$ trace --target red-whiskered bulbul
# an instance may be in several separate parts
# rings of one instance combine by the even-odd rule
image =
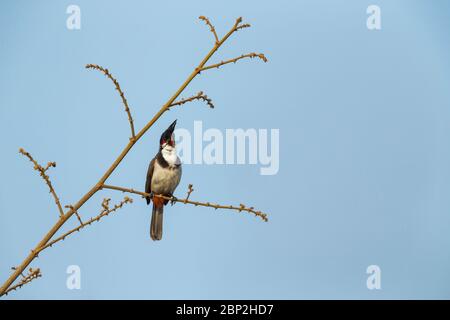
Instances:
[[[161,240],[162,236],[163,220],[163,210],[168,201],[157,197],[153,197],[153,195],[162,195],[172,197],[174,192],[180,181],[182,173],[181,162],[176,153],[174,131],[176,123],[176,119],[163,133],[160,138],[160,144],[159,151],[149,164],[146,181],[145,192],[152,196],[146,197],[147,205],[152,199],[153,206],[150,230],[150,236],[152,240]]]

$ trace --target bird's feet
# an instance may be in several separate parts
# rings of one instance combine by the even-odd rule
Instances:
[[[149,194],[149,198],[152,199],[153,199],[154,195],[154,193],[152,190]]]
[[[170,201],[172,207],[177,201],[178,200],[175,196],[171,195],[171,200]]]

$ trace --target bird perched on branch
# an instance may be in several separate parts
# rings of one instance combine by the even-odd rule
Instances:
[[[163,213],[164,207],[169,201],[156,196],[163,195],[169,197],[173,197],[173,193],[178,185],[182,176],[181,162],[176,153],[174,131],[176,124],[176,120],[161,134],[159,151],[149,164],[146,181],[145,192],[151,194],[146,198],[147,204],[153,201],[153,206],[150,230],[150,235],[152,240],[161,240],[162,236],[163,220]]]

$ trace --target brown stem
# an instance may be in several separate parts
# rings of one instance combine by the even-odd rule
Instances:
[[[47,248],[52,246],[56,243],[63,240],[74,232],[79,231],[85,227],[92,224],[94,222],[98,221],[102,218],[110,214],[123,207],[125,204],[134,202],[131,198],[125,197],[120,203],[116,205],[112,208],[109,208],[109,199],[105,199],[102,205],[104,210],[98,215],[89,219],[87,222],[83,222],[79,219],[80,224],[79,226],[68,231],[60,236],[49,242],[38,251],[42,251]]]
[[[218,43],[219,41],[217,34],[214,27],[208,18],[204,16],[200,16],[199,19],[203,20],[210,28],[210,30],[213,34],[215,38],[215,43]]]
[[[188,98],[182,99],[171,104],[170,107],[182,105],[189,102],[196,100],[202,100],[212,109],[214,108],[214,104],[213,104],[211,99],[201,91],[200,92],[193,96]]]
[[[15,285],[10,287],[6,290],[5,295],[6,295],[10,292],[16,290],[29,283],[35,279],[42,276],[42,275],[39,268],[35,269],[30,268],[29,272],[25,277],[22,273],[22,277],[23,277],[20,282]],[[15,268],[12,269],[15,270]]]
[[[190,184],[188,185],[188,189],[185,201],[189,200],[189,198],[192,192],[194,191],[193,186],[194,185]]]
[[[189,200],[189,197],[193,190],[191,184],[186,199],[181,199],[174,197],[167,196],[161,195],[153,195],[153,197],[157,197],[165,199],[170,201],[177,202],[185,204],[190,204],[196,206],[210,207],[216,209],[224,209],[248,212],[260,217],[263,221],[268,222],[267,214],[261,212],[256,210],[252,207],[248,207],[242,204],[238,206],[216,204],[208,202],[202,202]],[[150,194],[140,191],[133,189],[110,185],[103,185],[102,189],[109,189],[129,193],[140,195],[143,197],[147,197],[151,195]]]
[[[49,177],[46,173],[47,170],[51,167],[56,167],[56,163],[54,162],[49,162],[45,168],[40,165],[31,155],[30,153],[26,151],[22,148],[21,149],[20,147],[19,152],[20,153],[28,158],[34,165],[34,169],[39,172],[40,175],[47,185],[51,194],[52,194],[60,214],[60,218],[63,214],[64,216],[64,211],[60,202],[59,198],[56,193]]]
[[[106,181],[122,161],[135,144],[171,106],[178,97],[190,83],[200,72],[205,65],[226,40],[235,32],[239,29],[239,25],[243,19],[238,18],[230,31],[226,34],[218,41],[184,82],[153,117],[128,143],[119,155],[95,185],[70,208],[60,218],[22,262],[8,278],[0,288],[0,296],[4,295],[15,281],[23,272],[27,267],[38,255],[49,242],[59,229],[95,194],[103,187]]]
[[[256,57],[266,62],[268,61],[264,54],[250,53],[249,54],[245,54],[235,58],[223,61],[222,61],[218,63],[203,67],[201,70],[202,71],[203,71],[214,68],[218,68],[224,65],[231,63],[235,63],[240,60],[246,58],[254,58]]]
[[[85,67],[88,69],[94,69],[98,70],[104,74],[112,81],[116,88],[122,100],[122,102],[125,108],[125,112],[127,113],[131,131],[131,135],[132,135],[130,139],[134,139],[135,137],[135,132],[134,123],[128,103],[118,81],[111,74],[108,69],[104,68],[101,66],[94,64],[87,64]]]

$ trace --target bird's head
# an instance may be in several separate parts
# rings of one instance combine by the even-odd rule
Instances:
[[[173,134],[176,124],[177,120],[175,120],[162,134],[160,140],[160,147],[161,149],[168,148],[175,148],[175,139],[174,132]]]

